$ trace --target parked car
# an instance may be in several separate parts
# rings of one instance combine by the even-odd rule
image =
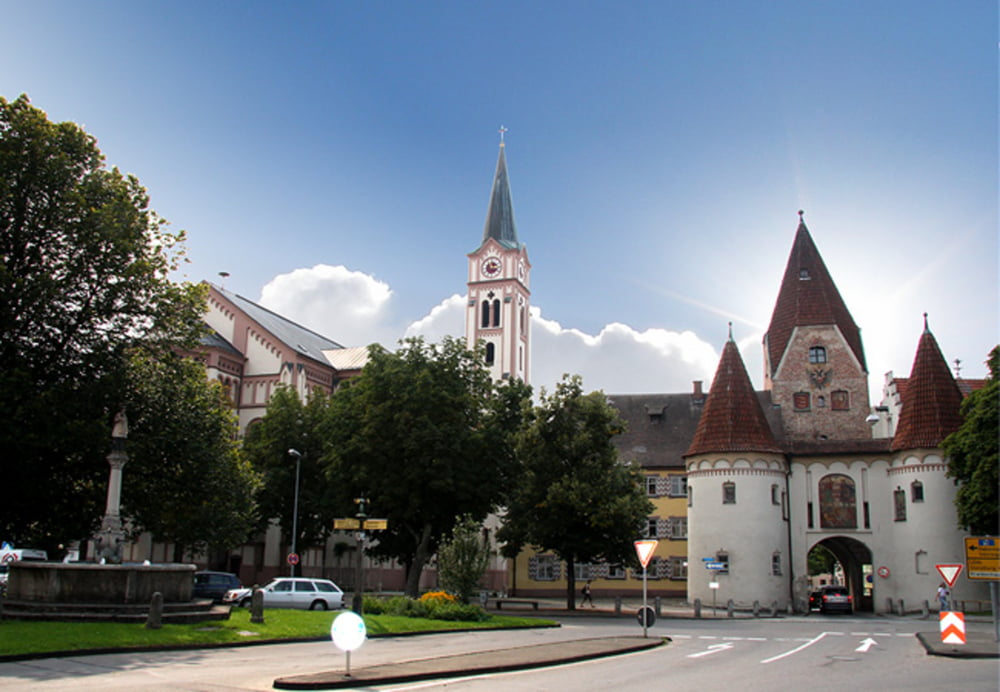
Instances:
[[[243,588],[239,579],[235,574],[215,571],[197,571],[194,576],[193,597],[197,599],[210,599],[217,603],[221,603],[226,593],[231,590]]]
[[[840,612],[853,613],[853,608],[852,597],[847,586],[825,586],[818,592],[819,608],[821,613]]]
[[[293,608],[317,610],[339,609],[343,607],[343,592],[335,583],[327,579],[311,578],[276,578],[262,588],[264,606],[271,608]],[[242,588],[228,591],[223,598],[223,602],[249,608],[252,598],[252,589]]]

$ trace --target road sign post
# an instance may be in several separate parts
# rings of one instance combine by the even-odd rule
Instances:
[[[641,621],[643,626],[643,637],[647,638],[647,624],[648,620],[647,616],[647,566],[653,555],[658,544],[658,540],[639,540],[634,542],[638,558],[643,568],[643,601]]]

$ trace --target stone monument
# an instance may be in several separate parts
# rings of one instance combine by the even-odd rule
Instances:
[[[122,410],[115,414],[112,435],[112,448],[107,458],[110,468],[105,514],[99,532],[94,536],[96,557],[101,562],[111,564],[120,564],[122,560],[122,549],[125,535],[120,515],[122,476],[122,470],[129,457],[125,450],[128,433],[128,425],[126,413]]]

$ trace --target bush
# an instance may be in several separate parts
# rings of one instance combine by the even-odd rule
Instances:
[[[370,614],[383,614],[407,617],[453,621],[482,622],[490,617],[480,606],[459,604],[454,596],[443,592],[431,592],[416,600],[403,596],[396,596],[385,599],[379,599],[372,597],[364,597],[364,612]]]

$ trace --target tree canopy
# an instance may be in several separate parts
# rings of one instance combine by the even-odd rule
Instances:
[[[1000,346],[995,346],[989,355],[988,364],[990,371],[985,387],[971,393],[962,403],[961,410],[963,422],[959,429],[944,440],[942,446],[947,456],[948,474],[959,485],[955,499],[959,526],[976,535],[996,535],[1000,518],[998,510],[998,440],[1000,436],[1000,411],[997,406],[1000,392]]]
[[[622,430],[624,423],[600,390],[584,395],[580,378],[575,376],[559,382],[551,395],[543,394],[529,421],[517,438],[516,447],[521,466],[518,483],[515,487],[498,538],[506,543],[504,553],[510,558],[526,546],[556,553],[567,565],[567,608],[575,608],[575,563],[601,560],[614,563],[629,561],[634,555],[633,541],[639,537],[653,506],[645,494],[639,469],[620,463],[612,438]]]
[[[421,569],[462,514],[480,522],[505,499],[505,485],[512,476],[514,459],[509,439],[530,389],[516,381],[501,386],[498,393],[477,352],[467,350],[458,340],[447,338],[439,345],[430,345],[419,339],[407,339],[395,353],[376,345],[369,348],[369,361],[360,376],[346,383],[334,393],[322,437],[326,443],[329,485],[338,489],[344,506],[363,494],[368,499],[371,516],[388,518],[388,529],[379,533],[371,554],[399,560],[406,570],[408,595],[417,596]]]
[[[140,349],[151,355],[194,346],[202,328],[205,288],[171,281],[169,275],[183,260],[183,233],[171,233],[149,205],[148,196],[136,178],[108,168],[94,138],[74,123],[53,123],[23,95],[11,102],[0,97],[0,296],[0,444],[4,451],[5,502],[0,503],[0,535],[5,540],[54,549],[61,543],[89,536],[103,515],[112,418],[125,402],[129,354]]]

